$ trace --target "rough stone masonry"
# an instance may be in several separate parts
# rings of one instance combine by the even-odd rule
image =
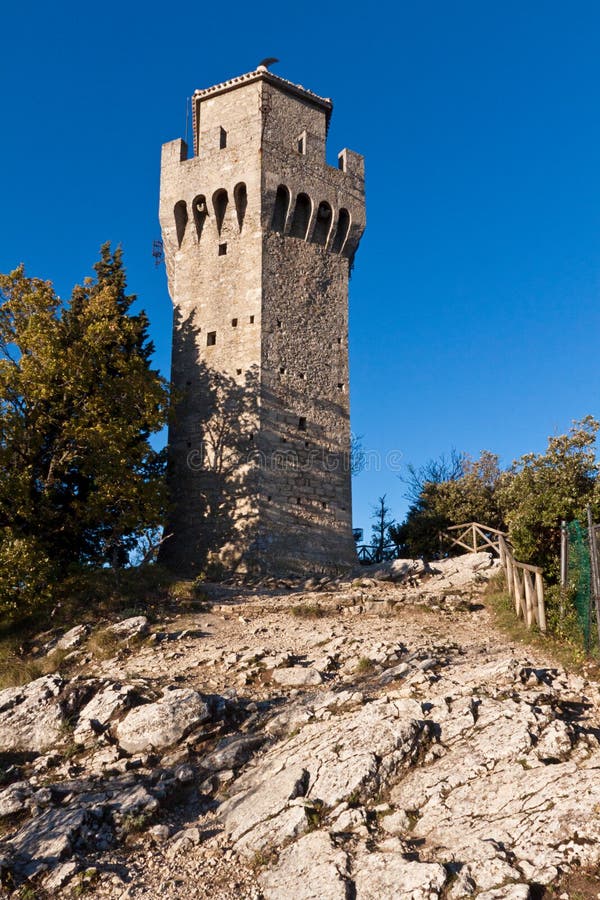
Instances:
[[[174,305],[172,380],[177,395],[169,435],[169,474],[172,503],[162,561],[190,575],[217,561],[228,569],[273,571],[325,568],[353,563],[355,554],[351,528],[350,445],[348,374],[348,274],[365,225],[363,157],[346,149],[340,151],[337,168],[326,164],[326,136],[333,103],[260,67],[255,71],[193,94],[193,158],[181,139],[163,145],[159,212],[170,294]]]

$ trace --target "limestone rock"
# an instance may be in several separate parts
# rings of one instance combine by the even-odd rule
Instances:
[[[21,781],[12,784],[0,791],[0,818],[10,816],[23,811],[27,808],[27,800],[31,797],[32,791],[28,782]]]
[[[81,709],[74,732],[74,740],[82,743],[93,740],[98,733],[104,730],[116,713],[127,708],[134,693],[133,687],[129,685],[123,685],[117,682],[107,684],[99,690],[91,700]]]
[[[282,852],[277,867],[262,874],[259,880],[266,900],[288,900],[291,896],[296,900],[346,900],[348,883],[347,876],[347,856],[342,850],[334,847],[330,837],[326,832],[316,831],[301,838]],[[376,900],[382,900],[382,894]]]
[[[406,859],[399,853],[362,852],[357,857],[355,864],[356,873],[354,877],[356,892],[356,900],[382,900],[382,898],[409,897],[413,900],[429,900],[433,897],[437,897],[445,884],[448,876],[443,866],[436,863],[424,863]]]
[[[70,650],[80,645],[90,632],[90,627],[86,624],[81,624],[72,628],[68,631],[60,638],[55,642],[49,651],[50,654],[60,650]]]
[[[149,626],[148,619],[144,616],[135,616],[123,620],[108,627],[108,631],[123,639],[130,639],[137,636],[143,636],[147,634],[149,630]]]
[[[268,817],[272,829],[277,826],[276,818],[285,812],[288,799],[305,794],[310,799],[331,807],[361,791],[372,792],[385,786],[389,778],[419,747],[422,742],[429,743],[428,731],[410,714],[418,704],[407,707],[383,700],[339,715],[330,721],[319,721],[305,725],[299,734],[277,745],[262,755],[259,761],[235,782],[233,796],[221,806],[221,816],[235,843],[245,834],[244,847],[254,850],[263,840],[262,832],[252,832]]]
[[[292,666],[287,668],[275,669],[272,674],[272,680],[281,685],[296,687],[317,685],[322,683],[323,679],[319,671],[313,668],[306,668],[299,666]]]
[[[64,681],[59,675],[54,674],[39,678],[22,687],[8,688],[0,692],[0,751],[9,751],[13,750],[41,752],[55,745],[59,739],[64,725],[64,716],[58,700]]]
[[[202,759],[203,768],[213,771],[238,768],[246,762],[256,750],[264,743],[264,738],[257,735],[239,735],[230,738],[226,738],[220,742],[212,753]]]
[[[115,734],[121,747],[129,753],[138,753],[150,750],[161,750],[174,744],[185,736],[196,726],[208,720],[211,716],[210,709],[199,693],[188,689],[178,689],[165,692],[159,701],[133,708],[115,728]]]
[[[6,842],[14,856],[14,867],[20,876],[31,877],[71,856],[74,843],[90,816],[87,810],[77,806],[73,808],[51,808],[30,821]]]

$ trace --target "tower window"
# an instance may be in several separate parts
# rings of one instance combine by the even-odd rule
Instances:
[[[283,375],[286,373],[286,368],[284,367],[280,367],[280,374]]]
[[[222,127],[220,127],[219,132],[219,149],[225,149],[227,146],[227,134],[226,130]]]
[[[297,141],[297,150],[299,154],[304,155],[306,154],[306,132],[304,132],[298,136]]]
[[[297,497],[297,505],[300,505],[301,503],[301,498],[299,497]]]
[[[205,195],[198,195],[193,202],[193,215],[196,228],[197,238],[200,241],[206,218],[208,214],[208,210]]]
[[[271,226],[274,231],[282,233],[284,230],[288,212],[290,200],[290,193],[287,187],[283,185],[279,185],[277,189]]]
[[[332,221],[332,209],[328,202],[324,201],[319,204],[317,211],[316,222],[312,238],[313,242],[322,246],[326,245]]]
[[[218,254],[219,256],[223,256],[227,254],[227,243],[220,243],[218,247]]]
[[[282,322],[278,318],[276,322],[277,328],[281,328],[282,326]]]
[[[215,215],[215,220],[217,227],[218,234],[220,235],[228,204],[228,193],[223,189],[218,189],[213,195],[212,201]]]
[[[237,368],[236,370],[236,374],[239,375],[243,374],[242,373],[242,369],[241,368]],[[252,438],[252,435],[251,436]]]
[[[188,220],[187,204],[184,200],[176,202],[174,209],[174,212],[176,231],[178,246],[181,247]]]
[[[310,198],[304,193],[300,193],[297,197],[290,231],[290,235],[297,238],[306,239],[306,235],[308,230],[312,211],[312,204]]]
[[[233,318],[231,321],[232,328],[233,327],[237,327],[238,323],[238,319],[237,318]]]
[[[253,315],[252,314],[249,318],[249,320],[250,324],[254,324],[255,320],[255,316]]]
[[[338,383],[337,386],[339,391],[344,391],[345,387],[344,383]]]
[[[333,252],[339,253],[343,250],[348,234],[350,226],[350,217],[349,212],[343,208],[339,210],[338,222],[332,248]]]
[[[216,345],[216,332],[214,331],[212,332],[208,332],[207,335],[207,346],[212,346]]]
[[[238,183],[234,189],[234,198],[239,229],[241,234],[243,226],[248,202],[246,185],[243,183]]]
[[[304,372],[300,372],[302,373],[299,373],[299,378],[303,380],[305,380],[306,376]]]
[[[298,424],[298,429],[302,431],[306,431],[307,425],[307,421],[305,417],[299,417]]]

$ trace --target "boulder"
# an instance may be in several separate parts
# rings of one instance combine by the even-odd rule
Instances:
[[[382,898],[409,897],[413,900],[427,900],[431,897],[437,897],[448,877],[445,867],[437,863],[425,863],[406,859],[400,852],[389,853],[371,852],[366,851],[359,854],[355,862],[356,875],[355,876],[356,900],[382,900]]]
[[[296,900],[346,900],[348,884],[346,876],[348,866],[346,852],[335,847],[328,833],[321,831],[316,831],[301,838],[282,852],[277,867],[262,874],[259,879],[265,900],[288,900],[291,896]],[[385,896],[393,896],[380,894],[378,900]]]
[[[80,712],[74,732],[75,741],[85,743],[94,739],[97,734],[104,730],[114,716],[128,707],[134,692],[134,687],[115,682],[104,685],[83,708]]]
[[[138,616],[125,619],[112,625],[107,628],[108,631],[123,639],[130,639],[139,636],[145,636],[149,630],[149,626],[148,619],[144,616]]]
[[[41,752],[55,745],[60,739],[65,723],[64,717],[58,698],[64,685],[63,679],[57,673],[36,679],[25,686],[10,688],[0,691],[0,751],[26,751]]]
[[[152,750],[161,750],[178,742],[190,732],[193,728],[210,719],[211,715],[209,707],[200,694],[190,689],[177,689],[165,692],[160,700],[134,708],[126,716],[115,728],[115,735],[121,747],[128,753],[139,753]]]
[[[81,624],[72,628],[61,637],[53,643],[48,654],[52,654],[60,650],[66,651],[71,650],[80,645],[90,632],[90,627],[86,624]]]
[[[214,751],[202,760],[202,767],[215,772],[227,769],[240,768],[264,742],[265,738],[258,735],[240,735],[223,739],[219,743]]]
[[[21,781],[12,784],[0,791],[0,818],[6,817],[26,810],[28,805],[27,800],[31,797],[32,791],[28,782]]]
[[[280,669],[275,669],[272,674],[272,680],[281,685],[294,687],[307,686],[314,686],[322,683],[323,679],[321,673],[317,670],[313,668],[307,668],[299,666],[293,666]]]

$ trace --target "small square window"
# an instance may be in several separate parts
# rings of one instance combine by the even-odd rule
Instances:
[[[219,256],[223,256],[227,254],[227,243],[222,243],[218,245],[218,254]]]
[[[339,391],[344,391],[345,387],[344,383],[338,383],[337,386]]]
[[[253,315],[252,314],[249,318],[249,320],[250,324],[254,324],[255,320],[255,316]]]
[[[306,431],[307,425],[307,421],[305,417],[299,417],[298,424],[298,429],[304,431]]]
[[[243,374],[242,373],[242,369],[241,368],[237,368],[236,370],[236,374],[239,375]]]
[[[286,368],[284,367],[280,367],[280,374],[282,375],[286,374]]]
[[[297,499],[297,505],[300,505],[301,503],[301,499],[299,496]]]
[[[304,372],[300,372],[302,373],[299,373],[299,378],[303,380],[305,380],[306,376]]]
[[[277,319],[276,325],[277,323],[277,328],[281,328],[282,327],[282,323],[281,320]]]
[[[207,333],[207,346],[212,346],[216,345],[216,332],[212,331],[214,332],[211,332]]]
[[[231,324],[233,328],[237,327],[238,323],[238,319],[236,318],[234,318],[231,320]]]

